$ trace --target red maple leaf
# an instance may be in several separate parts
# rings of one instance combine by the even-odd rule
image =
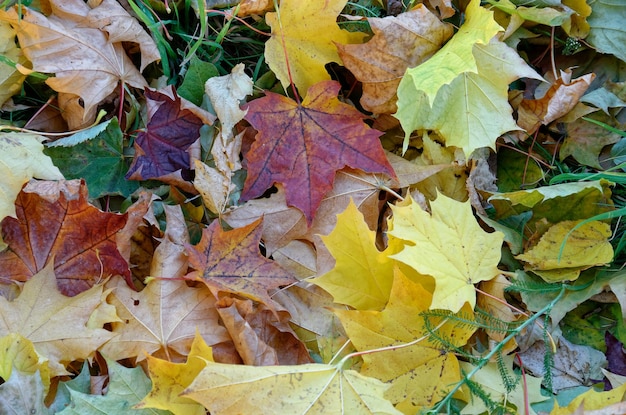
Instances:
[[[228,231],[224,231],[216,220],[203,230],[201,241],[195,246],[188,246],[189,264],[195,271],[187,275],[185,278],[199,280],[205,283],[217,298],[220,291],[240,295],[264,303],[272,309],[274,304],[268,294],[270,290],[296,282],[295,278],[273,261],[264,257],[260,253],[259,246],[262,230],[262,218],[246,226]]]
[[[145,93],[148,107],[154,111],[144,131],[139,133],[135,141],[135,157],[126,176],[127,179],[136,180],[143,180],[161,178],[180,170],[184,172],[190,170],[190,157],[188,151],[189,147],[199,138],[199,131],[203,124],[202,120],[190,110],[181,108],[181,98],[173,91],[173,99],[163,93],[146,89]]]
[[[0,224],[3,238],[10,248],[0,253],[0,282],[5,283],[12,281],[26,281],[53,261],[59,291],[66,295],[72,296],[86,290],[104,278],[114,275],[120,275],[124,277],[129,286],[133,287],[128,264],[119,253],[115,240],[116,234],[126,225],[127,215],[108,213],[103,212],[87,202],[88,192],[84,181],[74,180],[65,182],[31,182],[19,194],[15,203],[17,218],[5,217]]]
[[[310,225],[324,195],[331,190],[336,172],[346,166],[372,173],[383,173],[395,178],[395,174],[385,155],[378,138],[382,133],[369,127],[363,122],[364,116],[353,107],[338,100],[337,95],[341,85],[334,81],[325,81],[311,86],[302,105],[282,95],[268,92],[265,97],[250,102],[247,107],[248,112],[245,118],[258,132],[255,141],[246,155],[248,166],[248,174],[242,194],[243,201],[260,196],[275,183],[283,183],[285,190],[287,204],[298,208],[304,213]]]

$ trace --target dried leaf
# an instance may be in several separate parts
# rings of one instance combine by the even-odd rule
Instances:
[[[243,201],[260,196],[276,182],[284,185],[288,205],[302,210],[310,225],[324,195],[331,190],[336,171],[346,166],[372,173],[384,173],[391,177],[395,177],[393,170],[386,158],[378,139],[381,133],[371,129],[362,121],[364,116],[352,107],[339,101],[336,96],[340,86],[333,80],[314,85],[301,105],[290,99],[274,93],[267,93],[266,97],[252,101],[249,105],[246,118],[259,132],[255,141],[246,156],[248,163],[248,174],[242,194]]]
[[[26,186],[18,196],[16,203],[17,219],[7,217],[1,223],[3,237],[9,246],[9,250],[0,253],[0,275],[7,281],[25,281],[48,265],[53,264],[60,291],[67,295],[76,295],[110,276],[122,276],[131,287],[132,285],[128,263],[121,256],[116,245],[116,234],[125,226],[127,219],[126,215],[103,212],[87,202],[88,196],[84,181],[75,180],[63,182],[32,182]]]

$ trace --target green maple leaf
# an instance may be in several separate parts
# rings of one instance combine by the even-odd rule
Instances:
[[[447,146],[455,146],[463,149],[467,158],[476,148],[487,147],[495,149],[495,141],[502,133],[519,129],[512,116],[512,110],[508,103],[508,87],[511,82],[522,77],[541,79],[521,58],[514,50],[494,38],[501,29],[493,19],[492,13],[480,7],[478,1],[472,1],[467,10],[467,20],[456,35],[434,56],[423,64],[408,70],[398,87],[398,111],[395,115],[406,133],[405,146],[408,145],[408,137],[412,131],[423,129],[436,130],[445,140]]]
[[[143,414],[166,414],[170,412],[153,409],[146,409],[134,410],[133,406],[140,402],[142,398],[148,394],[151,388],[151,382],[140,367],[129,369],[113,361],[107,359],[107,364],[109,371],[110,381],[106,395],[92,395],[77,391],[70,388],[71,401],[71,405],[58,413],[63,415],[120,414],[124,413]]]

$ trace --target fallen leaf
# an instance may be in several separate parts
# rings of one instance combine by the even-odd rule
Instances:
[[[531,376],[523,373],[524,379],[517,382],[512,390],[508,390],[502,379],[502,371],[495,362],[489,362],[474,374],[472,380],[478,383],[489,396],[491,400],[500,404],[507,408],[510,413],[524,413],[528,415],[536,415],[536,413],[532,408],[533,403],[541,402],[550,398],[541,394],[541,387],[542,379]],[[489,409],[481,399],[473,397],[471,402],[461,410],[461,414],[468,415],[479,415],[485,413],[489,413]],[[503,355],[502,360],[503,369],[506,370],[509,381],[514,381],[518,375],[513,372],[513,356],[509,355]],[[468,362],[461,362],[461,367],[464,373],[470,373],[476,367]],[[510,406],[509,402],[516,406],[513,408]],[[524,412],[526,408],[530,408],[528,412]]]
[[[50,376],[67,375],[65,365],[75,360],[88,358],[107,341],[114,337],[112,333],[101,328],[88,328],[87,323],[91,315],[103,301],[105,294],[101,285],[95,286],[71,298],[62,295],[57,289],[55,276],[51,266],[48,266],[25,283],[21,293],[14,301],[8,301],[0,295],[0,337],[12,333],[17,333],[31,341],[40,356],[49,359]]]
[[[183,396],[196,400],[205,406],[212,415],[223,415],[237,413],[255,414],[259,413],[272,414],[337,414],[348,413],[356,415],[366,414],[395,415],[401,414],[382,396],[388,386],[378,380],[364,376],[352,370],[341,370],[334,366],[318,364],[310,364],[294,366],[272,366],[260,367],[220,364],[208,362],[206,366],[190,386],[184,392]],[[268,391],[280,391],[280,394],[268,394]]]
[[[603,378],[601,368],[606,366],[606,359],[603,353],[591,347],[574,344],[559,336],[555,341],[559,347],[553,352],[554,362],[551,371],[553,393],[557,394],[564,389],[582,385],[591,386],[598,380]],[[542,341],[538,341],[526,350],[519,354],[526,370],[539,377],[545,376],[544,367],[546,347],[553,347],[546,344]]]
[[[247,297],[253,300],[261,302],[271,307],[273,303],[267,291],[272,290],[295,282],[296,280],[278,265],[260,254],[259,245],[262,228],[260,219],[247,226],[227,231],[223,231],[218,221],[214,221],[203,231],[201,240],[198,245],[187,247],[190,267],[195,270],[188,274],[185,278],[204,282],[218,299],[220,291]]]
[[[15,94],[20,91],[23,81],[27,78],[14,67],[4,62],[0,63],[0,108]],[[0,55],[17,64],[25,65],[27,61],[20,49],[17,46],[15,42],[15,30],[6,22],[0,20]]]
[[[624,30],[623,21],[621,18],[626,12],[626,4],[609,0],[595,0],[588,2],[592,9],[591,14],[587,20],[590,27],[590,31],[586,40],[601,53],[606,53],[613,54],[622,61],[626,61],[626,53],[622,47],[626,42],[626,30]]]
[[[44,388],[39,371],[33,374],[24,373],[18,370],[14,370],[11,378],[5,380],[5,381],[0,387],[0,413],[11,414],[30,414],[45,415],[53,413],[46,407],[44,402],[45,394]]]
[[[46,137],[36,135],[16,133],[8,133],[0,132],[0,152],[3,156],[0,165],[0,176],[4,178],[0,183],[0,193],[4,195],[0,200],[0,221],[8,216],[15,217],[16,213],[14,202],[24,184],[32,178],[48,180],[62,180],[63,176],[60,171],[43,152],[44,148],[41,143]],[[0,252],[7,246],[0,236]]]
[[[281,185],[277,185],[278,190],[267,198],[263,198],[250,200],[243,205],[235,208],[229,211],[224,214],[224,220],[231,226],[235,228],[246,226],[262,218],[262,239],[265,243],[267,255],[272,255],[280,248],[286,245],[291,241],[301,238],[307,233],[307,224],[303,214],[300,210],[287,206],[284,189]]]
[[[374,113],[392,113],[396,111],[396,92],[399,84],[407,69],[417,66],[432,56],[452,34],[452,25],[442,22],[422,4],[418,4],[414,9],[396,16],[390,16],[383,18],[367,18],[374,35],[366,44],[348,45],[337,44],[337,49],[345,67],[350,70],[363,85],[363,95],[360,102],[365,109]]]
[[[604,222],[594,221],[583,224],[579,221],[564,221],[551,226],[542,236],[537,244],[515,258],[527,262],[526,268],[534,272],[548,282],[561,282],[565,280],[576,280],[582,270],[595,266],[609,264],[613,259],[614,254],[612,246],[609,240],[612,234],[610,226]],[[561,271],[566,274],[555,272],[551,271]]]
[[[57,414],[62,415],[79,415],[118,414],[131,412],[138,415],[157,414],[165,415],[169,412],[149,409],[133,409],[134,405],[140,402],[143,397],[147,395],[151,387],[151,383],[141,367],[127,368],[110,359],[106,359],[109,375],[109,379],[106,394],[89,394],[77,391],[70,388],[71,402],[70,406]]]
[[[48,265],[53,264],[60,291],[67,295],[75,295],[88,289],[95,284],[110,276],[122,276],[131,287],[131,276],[128,264],[120,255],[115,242],[116,234],[125,226],[127,219],[126,215],[103,212],[88,203],[87,190],[84,181],[75,180],[62,182],[32,182],[25,186],[16,201],[17,220],[8,216],[1,222],[3,239],[9,244],[9,250],[0,253],[0,275],[7,281],[25,281]]]
[[[113,92],[119,82],[141,89],[146,85],[146,81],[126,53],[121,42],[112,42],[106,33],[98,29],[92,28],[87,24],[87,17],[92,9],[80,0],[54,0],[49,3],[53,13],[47,17],[24,6],[17,6],[6,11],[0,11],[0,20],[9,22],[16,30],[18,40],[24,54],[33,63],[33,70],[45,73],[52,73],[57,76],[46,79],[46,83],[56,91],[79,95],[83,100],[86,114]],[[18,7],[22,15],[18,15]],[[48,45],[44,49],[40,45]]]
[[[565,407],[561,407],[556,401],[554,407],[550,414],[551,415],[590,414],[604,415],[621,413],[622,408],[618,407],[616,408],[618,412],[613,412],[610,408],[619,403],[624,401],[626,393],[626,383],[624,385],[606,392],[600,392],[592,388],[574,399]],[[582,408],[581,413],[577,410]],[[598,413],[594,410],[600,410]]]
[[[410,197],[407,206],[392,206],[393,216],[390,222],[389,236],[402,240],[405,249],[391,257],[410,266],[420,273],[433,276],[436,284],[430,309],[444,309],[457,313],[467,301],[473,310],[476,302],[476,293],[474,285],[481,281],[490,280],[500,274],[497,266],[500,260],[500,256],[503,234],[499,232],[487,233],[479,225],[471,210],[470,202],[461,203],[440,194],[436,200],[431,202],[432,214],[425,212]]]
[[[576,79],[572,80],[572,75],[570,70],[566,71],[561,71],[560,77],[553,83],[542,98],[531,100],[523,100],[518,107],[518,118],[517,123],[522,128],[530,135],[534,133],[540,125],[546,125],[570,112],[578,102],[580,98],[587,90],[595,77],[595,74],[591,73]]]
[[[40,376],[44,392],[47,393],[50,385],[50,371],[48,367],[47,359],[37,353],[32,342],[23,336],[17,333],[11,333],[0,338],[0,348],[3,352],[0,356],[0,378],[6,381],[10,378],[14,369],[26,375],[33,375],[37,372]]]
[[[599,156],[605,146],[619,142],[623,138],[620,134],[610,131],[605,128],[590,122],[583,119],[579,119],[565,125],[565,139],[559,150],[559,157],[562,161],[570,155],[581,164],[596,168],[602,170],[599,160]],[[594,114],[591,118],[609,124],[613,123],[608,116],[598,114]]]
[[[513,111],[508,102],[508,91],[510,83],[521,77],[541,79],[539,75],[523,61],[516,51],[493,37],[502,29],[493,18],[493,12],[480,7],[480,1],[472,0],[466,10],[466,19],[461,28],[444,47],[431,58],[417,67],[408,69],[398,88],[398,111],[395,116],[399,119],[406,134],[404,148],[405,150],[411,132],[422,129],[435,130],[445,141],[447,146],[462,148],[467,159],[476,148],[489,147],[495,150],[495,140],[505,132],[519,129],[512,116]]]
[[[263,98],[250,101],[246,118],[259,133],[246,157],[248,161],[248,174],[242,194],[243,201],[260,196],[276,182],[284,184],[287,204],[301,209],[310,225],[324,195],[331,190],[336,171],[346,166],[372,173],[382,173],[395,178],[393,170],[386,158],[378,139],[381,133],[368,127],[363,121],[364,116],[352,107],[339,101],[337,96],[340,86],[337,82],[329,81],[314,85],[301,105],[290,99],[270,92]]]
[[[187,355],[197,330],[211,345],[230,339],[222,326],[218,324],[218,315],[215,309],[215,300],[206,287],[188,287],[184,280],[152,279],[141,292],[136,292],[121,284],[111,284],[107,286],[114,289],[107,301],[115,306],[122,321],[112,323],[114,338],[101,348],[101,352],[112,359],[134,358],[138,361],[144,360],[147,353],[172,361],[180,360],[180,356]]]
[[[408,84],[416,91],[423,91],[426,96],[426,102],[430,105],[434,102],[439,89],[445,85],[450,83],[460,74],[467,72],[478,73],[476,58],[473,54],[475,44],[487,45],[494,36],[502,29],[493,18],[493,12],[480,7],[480,1],[472,0],[468,5],[465,12],[465,21],[460,29],[444,47],[431,58],[422,64],[408,70],[400,85],[399,89],[408,88]]]
[[[351,200],[345,211],[337,216],[337,224],[331,233],[327,236],[322,236],[322,240],[336,261],[335,267],[330,272],[309,281],[321,287],[332,295],[336,303],[345,304],[359,310],[382,310],[388,301],[393,279],[394,261],[388,257],[388,252],[380,252],[376,247],[376,232],[370,230],[364,221],[363,216]]]
[[[303,4],[297,0],[282,0],[280,4],[279,11],[265,14],[266,23],[272,28],[272,35],[265,45],[265,58],[270,68],[281,82],[285,90],[290,84],[292,78],[301,96],[310,93],[310,89],[314,84],[331,79],[325,68],[325,64],[332,62],[341,63],[335,44],[361,43],[365,35],[358,32],[350,32],[340,29],[336,22],[337,17],[346,4],[348,0],[330,0],[323,2],[307,2]]]
[[[221,136],[225,145],[233,138],[232,131],[235,125],[244,118],[246,111],[241,110],[240,103],[247,95],[252,95],[253,89],[253,83],[251,78],[244,73],[245,66],[242,64],[238,64],[231,70],[231,74],[223,76],[209,78],[205,84],[205,93],[209,98],[220,122],[221,126]]]
[[[84,141],[71,145],[64,145],[63,140],[59,140],[47,145],[43,152],[50,157],[63,173],[66,179],[84,179],[89,190],[89,194],[92,199],[97,199],[106,195],[120,195],[127,197],[139,188],[139,183],[124,179],[129,167],[127,157],[124,153],[123,134],[115,117],[106,124],[105,129],[89,137]]]
[[[356,311],[336,309],[332,311],[339,317],[351,341],[359,352],[372,352],[361,354],[364,362],[361,373],[378,379],[389,384],[390,388],[384,394],[398,409],[407,414],[413,414],[433,405],[446,395],[450,387],[460,380],[459,364],[454,353],[446,351],[439,342],[430,339],[424,320],[419,314],[431,308],[432,295],[419,284],[413,282],[396,270],[388,304],[383,311]],[[456,346],[464,346],[474,330],[444,325],[437,330],[437,334],[451,341]],[[381,348],[408,343],[419,339],[415,344],[390,350],[375,350]],[[430,326],[437,326],[444,318],[431,318]],[[464,312],[468,311],[466,306]]]
[[[241,299],[230,296],[222,296],[216,304],[217,311],[221,318],[221,322],[231,337],[235,348],[244,365],[258,366],[279,365],[295,365],[308,363],[312,361],[306,348],[289,326],[290,314],[283,310],[276,310],[262,303],[258,304],[249,299]]]
[[[151,36],[147,33],[137,19],[129,14],[119,3],[113,0],[97,0],[92,3],[98,5],[87,12],[86,21],[89,27],[100,29],[108,34],[108,41],[113,43],[124,42],[131,42],[137,44],[141,51],[141,60],[140,71],[143,72],[146,67],[151,63],[161,59],[161,56],[157,47]]]
[[[188,398],[180,396],[184,389],[188,387],[206,365],[206,361],[213,361],[211,348],[206,344],[200,334],[196,333],[186,363],[175,363],[147,355],[149,377],[152,382],[152,388],[149,394],[140,401],[134,408],[152,408],[168,410],[177,415],[204,415],[206,411],[203,406]]]
[[[164,209],[166,217],[166,230],[154,252],[150,268],[150,276],[165,279],[176,280],[184,277],[187,272],[188,264],[188,260],[186,250],[186,244],[189,244],[189,238],[185,219],[180,205],[165,205]]]
[[[203,124],[202,120],[190,110],[182,108],[182,100],[173,91],[173,98],[161,92],[147,89],[145,95],[148,101],[149,111],[149,121],[144,132],[139,133],[134,144],[136,153],[126,176],[127,179],[134,180],[158,179],[164,181],[172,181],[177,184],[186,182],[182,177],[182,172],[189,172],[191,165],[191,158],[187,150],[200,138],[200,128]]]

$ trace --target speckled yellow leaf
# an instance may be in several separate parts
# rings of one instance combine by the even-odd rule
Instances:
[[[403,412],[409,414],[419,413],[420,408],[432,406],[444,396],[449,388],[460,380],[460,369],[454,353],[448,353],[437,343],[429,340],[424,320],[419,313],[428,310],[433,296],[419,284],[412,282],[397,269],[389,302],[383,311],[362,311],[334,310],[340,319],[352,343],[359,352],[407,343],[422,338],[416,344],[391,351],[378,351],[362,355],[364,363],[361,373],[377,378],[392,385],[384,395]],[[462,346],[473,333],[472,329],[455,328],[450,325],[445,325],[436,330],[439,335],[452,341],[457,346]],[[437,326],[441,320],[433,318],[430,323],[432,327]],[[467,305],[463,311],[472,314]]]
[[[214,415],[249,414],[299,414],[316,415],[339,414],[364,415],[366,414],[397,415],[401,414],[382,396],[388,386],[378,380],[364,376],[352,370],[343,371],[332,365],[312,364],[285,366],[250,366],[223,364],[207,362],[206,366],[190,386],[184,391],[184,395],[201,403]]]
[[[548,282],[553,282],[576,279],[582,270],[598,265],[603,265],[612,261],[614,255],[612,246],[608,240],[612,235],[610,226],[604,222],[596,221],[589,222],[575,228],[582,221],[564,221],[550,227],[535,246],[523,254],[517,256],[516,258],[527,262],[527,268],[538,274]],[[560,271],[548,273],[542,271]]]

